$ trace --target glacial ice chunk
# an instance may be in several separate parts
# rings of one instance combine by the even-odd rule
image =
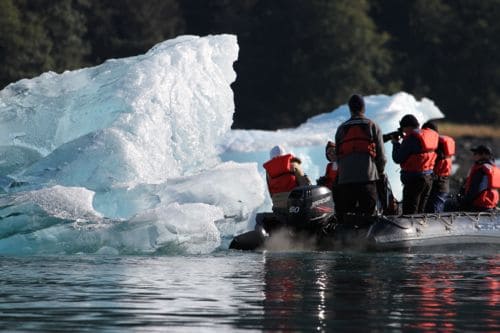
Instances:
[[[289,151],[302,159],[303,169],[313,181],[324,174],[326,163],[324,148],[328,140],[334,141],[335,133],[338,126],[350,117],[348,106],[344,104],[329,112],[312,117],[303,124],[295,128],[274,131],[252,130],[233,130],[229,132],[219,146],[223,160],[231,160],[239,162],[257,161],[261,174],[265,174],[262,165],[269,157],[269,151],[274,145],[281,144]],[[395,131],[399,126],[399,120],[406,114],[413,114],[421,124],[428,120],[443,118],[444,116],[434,102],[426,98],[419,101],[413,96],[404,92],[400,92],[393,95],[374,95],[365,97],[366,116],[374,121],[380,126],[383,133]],[[396,197],[400,199],[402,190],[399,175],[399,167],[391,159],[392,145],[389,141],[385,146],[387,161],[386,171]]]
[[[25,175],[52,178],[57,182],[61,181],[70,186],[87,186],[87,182],[97,183],[103,186],[128,183],[158,183],[168,178],[196,172],[217,164],[219,160],[213,143],[230,129],[234,108],[233,95],[230,84],[237,78],[231,65],[237,59],[238,48],[235,36],[220,35],[203,38],[192,36],[184,36],[159,44],[143,55],[122,59],[112,59],[98,66],[59,74],[50,72],[29,80],[25,79],[9,85],[0,92],[0,146],[15,146],[33,150],[46,157],[31,169],[23,170]]]

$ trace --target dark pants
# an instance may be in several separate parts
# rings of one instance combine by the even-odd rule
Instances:
[[[426,205],[431,190],[432,184],[432,175],[423,175],[421,176],[416,176],[406,180],[403,187],[403,214],[409,214],[424,213]]]
[[[449,177],[445,176],[439,177],[435,176],[433,177],[432,188],[429,197],[427,201],[425,212],[432,213],[440,213],[444,211],[446,202],[449,197]]]
[[[363,183],[338,184],[336,187],[336,193],[335,206],[338,218],[342,219],[343,215],[347,213],[360,213],[368,215],[374,215],[377,201],[377,190],[375,181]]]
[[[427,202],[425,212],[430,213],[439,213],[444,212],[445,206],[445,204],[449,196],[449,192],[435,192],[431,190],[431,192]]]

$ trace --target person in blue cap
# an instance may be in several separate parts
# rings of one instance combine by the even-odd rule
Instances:
[[[495,209],[499,202],[500,174],[500,170],[495,164],[493,157],[493,153],[491,148],[485,145],[480,145],[472,148],[474,163],[470,170],[465,183],[464,190],[464,195],[462,201],[462,210],[482,211]]]

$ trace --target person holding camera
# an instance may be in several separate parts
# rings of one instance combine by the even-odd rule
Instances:
[[[337,128],[335,137],[338,168],[335,202],[338,219],[343,220],[345,213],[359,213],[367,215],[374,215],[376,210],[377,196],[376,181],[383,177],[386,161],[381,130],[379,126],[365,116],[365,104],[362,96],[356,94],[351,96],[348,102],[351,117]]]
[[[435,131],[429,128],[419,129],[419,121],[412,115],[407,113],[400,121],[400,127],[403,133],[403,139],[400,143],[398,134],[392,137],[393,148],[392,155],[393,161],[401,166],[401,180],[403,184],[403,206],[402,210],[403,214],[408,214],[423,213],[432,187],[432,178],[436,157],[437,157],[436,150],[438,148],[439,134]]]

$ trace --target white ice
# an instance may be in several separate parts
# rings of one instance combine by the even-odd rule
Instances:
[[[111,59],[98,66],[58,74],[51,72],[10,84],[0,92],[0,185],[4,194],[0,195],[0,253],[91,253],[114,254],[141,253],[208,253],[226,246],[233,235],[252,228],[255,213],[270,208],[261,165],[267,159],[269,149],[276,144],[283,144],[303,159],[306,170],[313,180],[322,173],[325,165],[324,144],[333,137],[336,127],[349,116],[346,106],[335,107],[294,129],[272,131],[230,130],[235,105],[230,84],[237,78],[232,65],[238,57],[238,45],[235,35],[204,36],[183,36],[160,43],[143,55],[122,59]],[[444,116],[430,99],[417,100],[403,92],[392,96],[366,96],[367,115],[381,125],[383,131],[393,131],[404,114],[412,113],[421,121]],[[398,194],[399,177],[394,165],[387,167],[393,186]],[[386,151],[390,160],[390,146]]]
[[[269,151],[275,144],[282,144],[286,149],[302,159],[305,171],[313,181],[324,174],[326,163],[325,152],[324,148],[328,140],[334,141],[335,133],[338,126],[350,117],[348,106],[344,104],[331,111],[311,118],[303,124],[296,128],[273,131],[249,130],[233,130],[228,133],[220,149],[224,160],[232,160],[240,162],[258,161],[261,174],[263,174],[262,164],[269,158]],[[422,125],[426,120],[443,118],[444,116],[434,102],[426,98],[419,101],[409,94],[404,92],[400,92],[391,96],[383,95],[365,96],[366,116],[376,122],[380,127],[383,133],[389,133],[399,128],[399,120],[406,114],[413,114]],[[387,161],[386,171],[395,195],[400,200],[402,189],[399,178],[400,168],[391,160],[392,144],[388,141],[385,145]]]

